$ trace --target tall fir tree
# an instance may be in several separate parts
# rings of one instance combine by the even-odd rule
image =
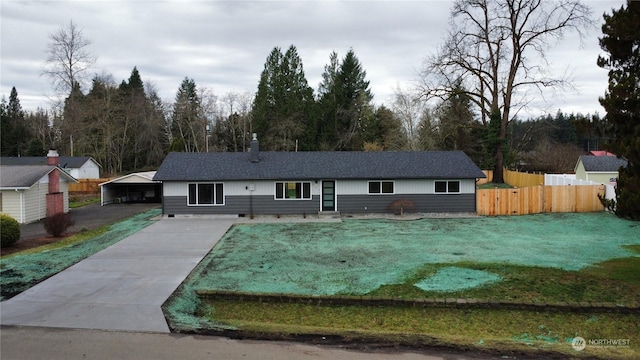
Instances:
[[[640,1],[628,1],[626,8],[622,6],[619,10],[613,10],[612,15],[604,14],[605,23],[602,27],[603,36],[600,40],[600,46],[607,54],[598,58],[598,66],[609,69],[609,85],[604,97],[600,98],[600,102],[607,112],[606,118],[610,128],[611,139],[608,143],[608,149],[628,161],[627,167],[620,169],[616,190],[616,214],[622,217],[640,220],[640,39],[640,32],[637,27],[640,22]]]
[[[262,148],[269,150],[294,150],[298,148],[305,150],[313,150],[315,146],[315,123],[313,90],[309,86],[305,76],[302,61],[295,46],[291,45],[284,55],[277,46],[273,49],[267,58],[260,80],[254,102],[252,114],[253,118],[253,131],[259,134]]]
[[[318,125],[320,138],[322,142],[321,147],[325,149],[340,150],[359,150],[363,149],[362,126],[368,120],[366,116],[372,116],[373,112],[371,106],[373,95],[369,87],[369,83],[366,79],[366,73],[352,48],[350,49],[337,67],[336,56],[332,52],[331,63],[324,68],[323,81],[320,85],[320,106],[322,110],[320,122]]]
[[[3,156],[16,156],[25,155],[29,140],[28,130],[25,124],[25,115],[22,109],[16,88],[12,86],[8,104],[5,104],[3,98],[3,105],[1,125],[1,151]]]
[[[372,115],[367,117],[363,124],[363,129],[362,133],[364,150],[388,150],[392,151],[405,150],[408,144],[408,138],[404,127],[401,120],[389,109],[383,105],[376,109]]]
[[[172,142],[170,147],[170,151],[194,152],[204,151],[205,143],[205,138],[206,120],[202,113],[201,102],[197,92],[195,80],[185,77],[177,93],[173,109],[171,126]]]

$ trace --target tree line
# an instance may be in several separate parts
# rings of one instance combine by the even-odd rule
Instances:
[[[315,96],[300,71],[296,86],[281,86],[278,82],[287,83],[282,70],[269,68],[271,58],[277,57],[280,50],[275,47],[265,65],[258,93],[229,93],[219,97],[207,88],[198,88],[193,79],[185,78],[179,86],[173,104],[162,101],[153,85],[144,84],[136,67],[132,71],[130,77],[118,84],[109,75],[95,76],[89,91],[85,95],[76,84],[71,95],[65,99],[63,111],[59,113],[38,109],[34,112],[22,110],[16,88],[12,89],[8,102],[4,97],[0,103],[2,131],[1,156],[43,156],[51,143],[64,155],[81,155],[94,157],[108,174],[119,174],[131,171],[156,169],[169,151],[199,152],[210,151],[248,151],[252,132],[260,133],[261,149],[266,150],[291,151],[344,151],[357,150],[372,151],[463,150],[481,168],[491,168],[493,159],[487,134],[490,129],[479,121],[463,88],[447,99],[430,106],[403,89],[397,89],[391,107],[371,105],[372,96],[361,65],[352,50],[340,62],[335,52],[330,55],[333,65],[326,65],[319,93]],[[556,114],[523,120],[515,119],[509,123],[506,157],[510,167],[528,171],[571,172],[578,156],[592,150],[600,150],[607,139],[607,124],[599,115],[565,114],[559,110]],[[293,46],[286,52],[290,56],[297,53]],[[344,79],[361,79],[343,85]],[[347,69],[356,69],[355,74],[346,74]]]
[[[97,159],[108,174],[156,168],[168,151],[247,151],[252,132],[259,133],[262,149],[284,151],[464,150],[481,168],[494,168],[494,181],[499,182],[502,167],[553,172],[571,171],[579,154],[592,150],[610,149],[628,158],[633,145],[617,146],[617,140],[636,131],[637,108],[619,114],[617,108],[629,106],[630,101],[618,103],[622,85],[637,86],[637,82],[616,78],[638,70],[622,71],[631,60],[615,62],[620,53],[617,47],[634,49],[628,57],[637,62],[637,47],[633,48],[633,32],[624,24],[632,24],[636,5],[628,4],[629,15],[606,15],[600,46],[612,56],[599,61],[598,65],[610,69],[611,88],[602,101],[608,116],[557,113],[533,119],[521,119],[514,115],[531,101],[531,94],[548,87],[563,89],[571,86],[569,78],[551,78],[545,62],[534,61],[536,56],[544,60],[545,52],[557,39],[570,32],[582,35],[584,30],[594,26],[589,7],[578,0],[547,1],[535,0],[457,0],[452,5],[450,26],[441,47],[425,60],[416,88],[406,89],[398,88],[390,104],[374,105],[366,70],[352,48],[343,57],[334,52],[330,54],[317,90],[308,85],[302,61],[294,44],[284,51],[277,46],[267,55],[255,92],[218,94],[185,76],[172,102],[161,100],[153,83],[143,80],[135,66],[129,78],[117,84],[110,74],[95,75],[88,81],[88,71],[97,59],[85,50],[90,43],[73,22],[51,35],[43,75],[48,76],[61,100],[50,110],[22,111],[15,87],[7,100],[2,99],[2,154],[12,156],[42,153],[52,142],[63,155],[89,155]],[[621,41],[611,33],[630,31]]]

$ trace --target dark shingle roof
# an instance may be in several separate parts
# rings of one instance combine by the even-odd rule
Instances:
[[[0,165],[0,188],[6,189],[25,188],[31,187],[43,177],[47,175],[52,171],[56,170],[57,167],[45,165]],[[58,169],[62,177],[66,178],[69,181],[78,182],[73,177],[69,175],[64,171]]]
[[[0,188],[28,188],[32,186],[43,177],[56,168],[54,166],[40,165],[27,166],[15,165],[2,165],[0,168]]]
[[[26,157],[0,157],[0,165],[47,165],[47,156],[39,157]],[[59,166],[62,168],[79,168],[83,166],[86,162],[93,159],[88,156],[59,156]]]
[[[485,178],[484,174],[463,151],[389,152],[343,152],[260,152],[260,163],[251,163],[249,153],[169,153],[154,176],[154,180],[199,181],[222,180],[249,180],[268,179],[272,180],[299,179],[389,179],[432,178]]]
[[[579,158],[581,160],[586,171],[617,172],[621,166],[625,168],[627,164],[627,160],[619,158],[615,156],[596,156],[584,155]]]

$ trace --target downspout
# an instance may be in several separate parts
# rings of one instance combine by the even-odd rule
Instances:
[[[249,197],[250,219],[254,219],[253,206],[253,200],[252,195],[253,197],[253,191],[255,190],[255,186],[254,184],[250,184],[248,187],[248,189],[250,193]]]
[[[19,191],[20,213],[20,223],[24,223],[24,206],[23,202],[24,200],[22,191]],[[17,188],[16,191],[18,191]]]
[[[40,186],[40,182],[38,182],[38,216],[40,219],[42,207],[40,206],[42,205],[41,201]],[[46,194],[45,196],[45,204],[46,202]]]
[[[480,180],[477,178],[476,177],[473,189],[474,191],[474,213],[477,214],[477,182]]]

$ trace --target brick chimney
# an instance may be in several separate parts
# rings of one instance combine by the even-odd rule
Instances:
[[[49,193],[58,193],[60,190],[60,186],[59,171],[53,171],[49,173]],[[47,158],[47,165],[52,166],[59,166],[59,156],[57,151],[52,149],[48,151]]]
[[[49,180],[48,188],[49,192],[46,196],[47,208],[47,216],[51,216],[60,213],[64,213],[64,194],[60,190],[60,176],[59,169],[55,169],[48,174]],[[59,167],[59,156],[57,151],[52,149],[47,153],[47,165]]]

